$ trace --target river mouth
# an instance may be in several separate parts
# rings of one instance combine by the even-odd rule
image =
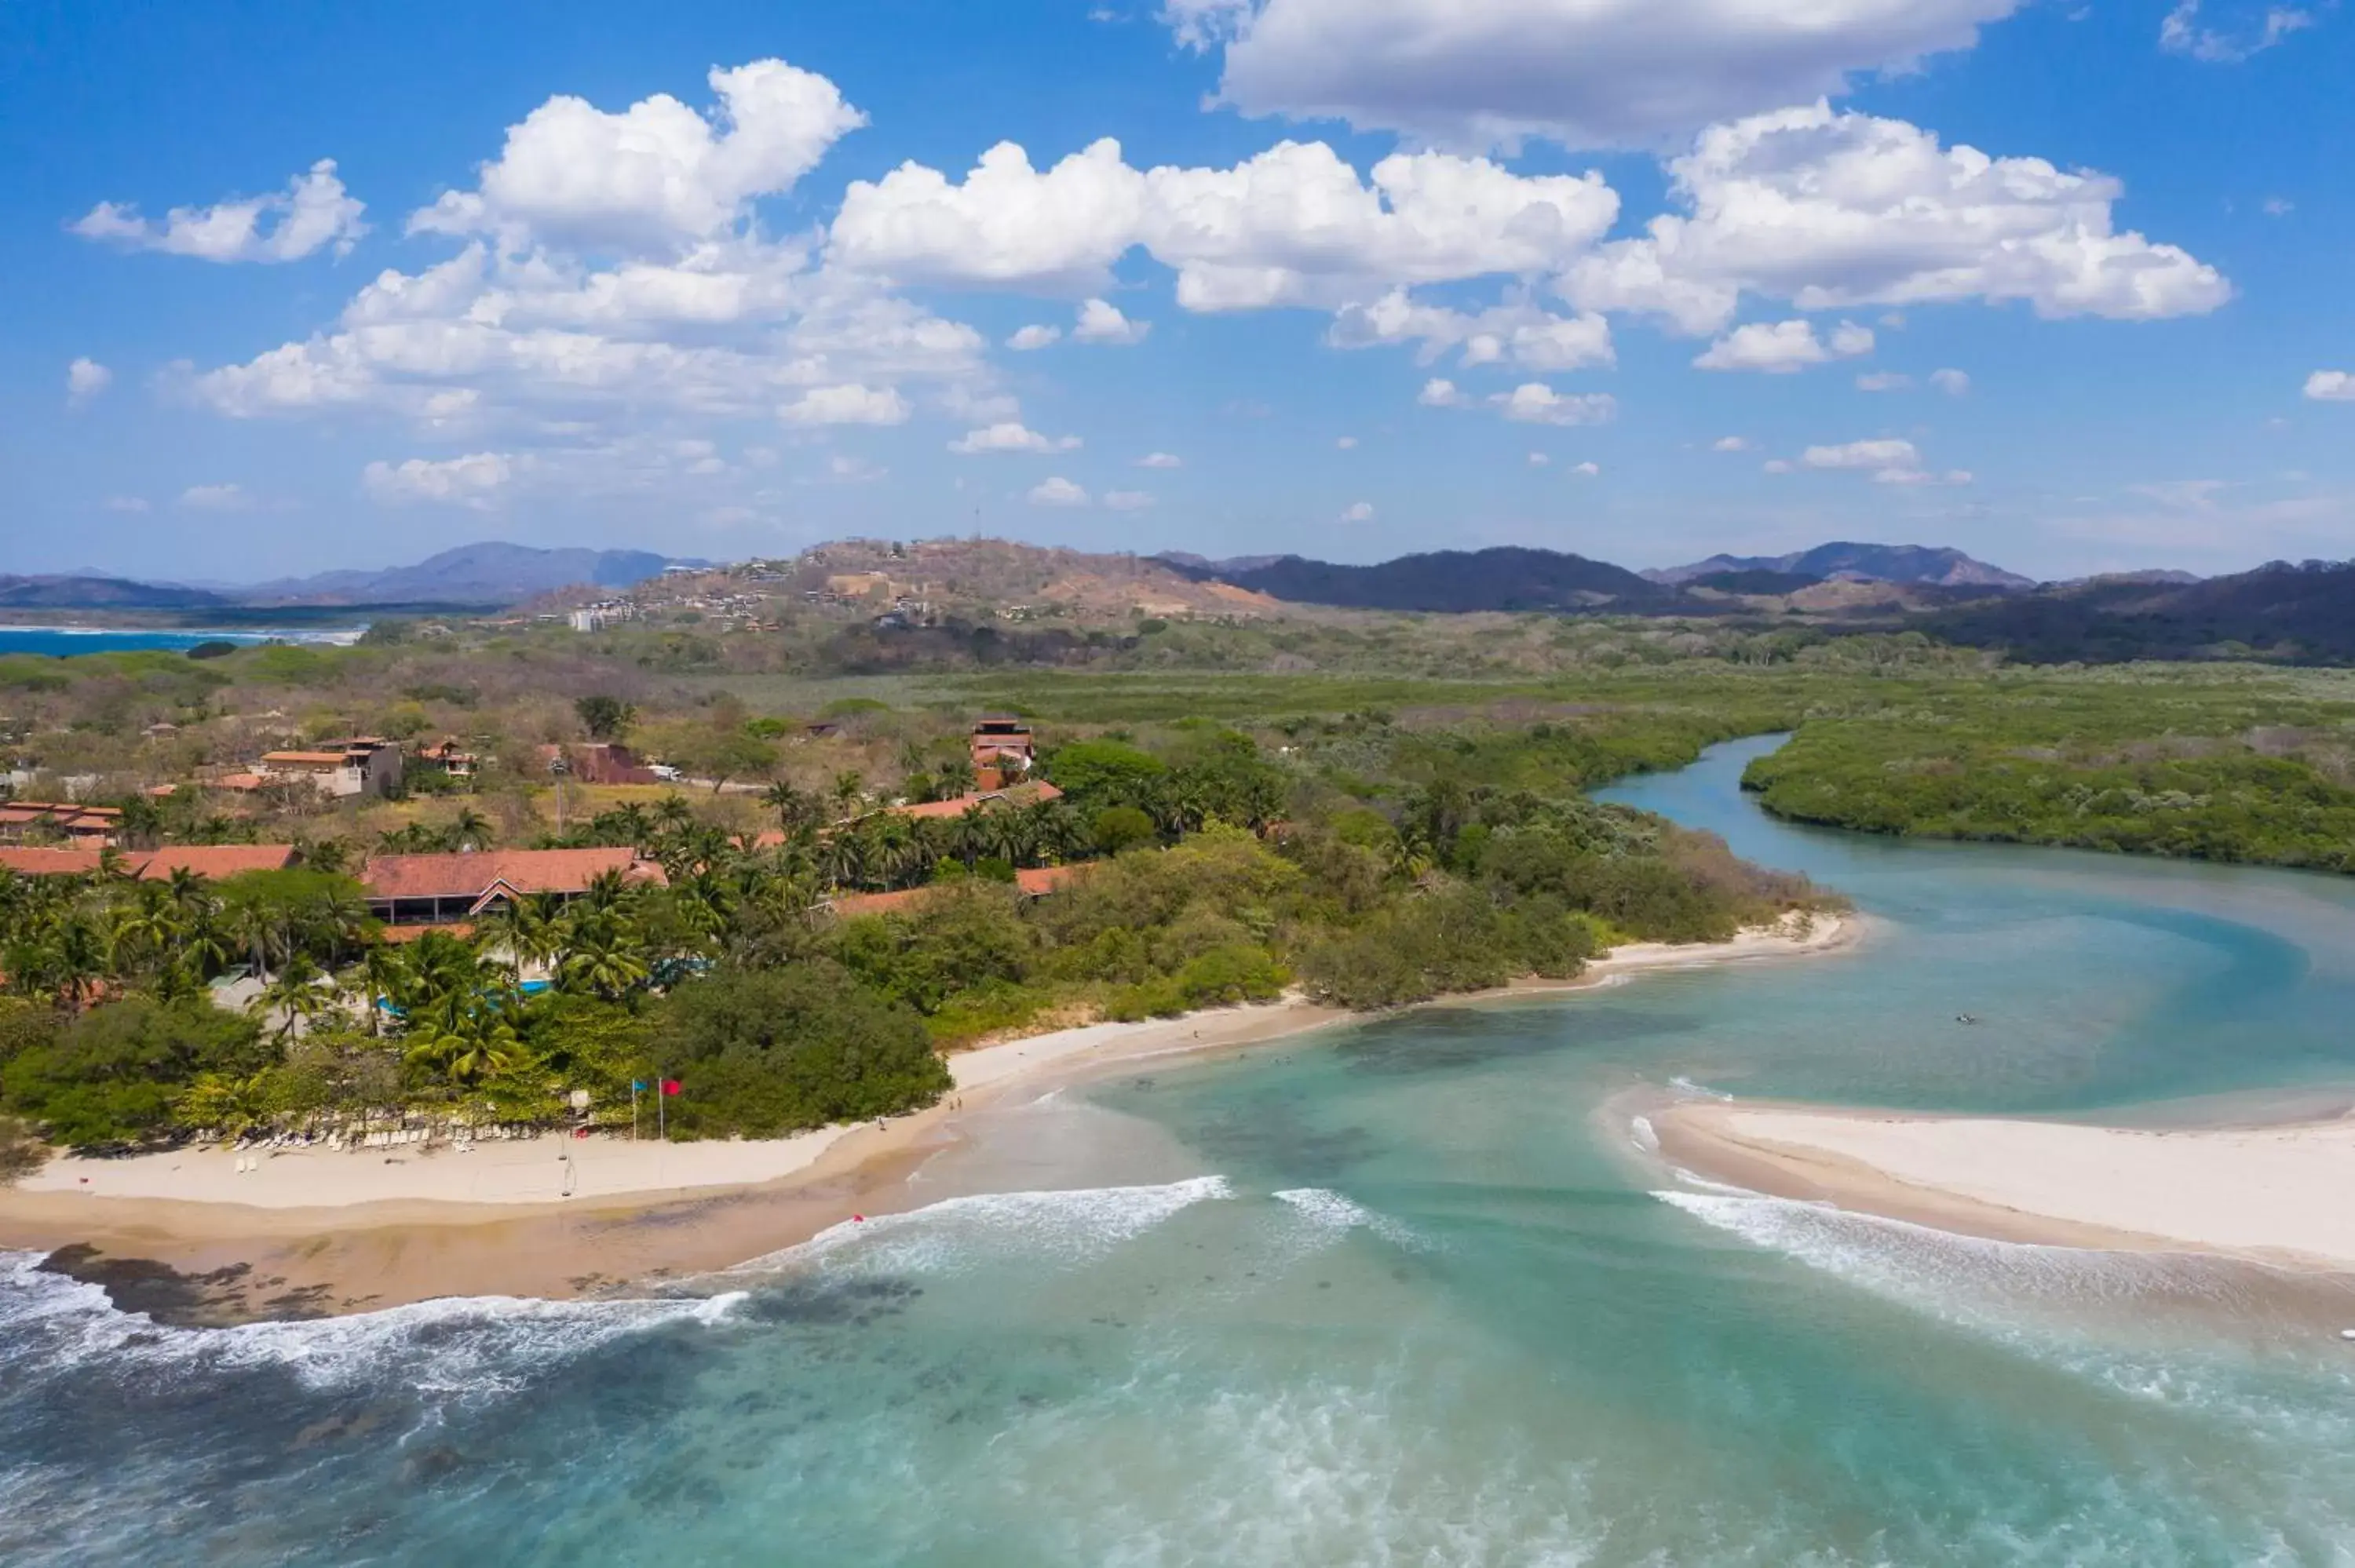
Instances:
[[[1388,1017],[1207,1059],[1154,1061],[1008,1103],[920,1176],[933,1191],[890,1223],[619,1301],[453,1301],[316,1323],[176,1330],[116,1310],[75,1280],[14,1271],[0,1285],[0,1558],[25,1563],[108,1562],[167,1539],[183,1553],[261,1562],[421,1561],[508,1543],[518,1559],[595,1563],[773,1557],[784,1540],[812,1561],[981,1563],[2128,1563],[2330,1561],[2355,1534],[2355,1357],[2321,1333],[2342,1287],[2294,1281],[2284,1297],[2167,1262],[1957,1238],[1671,1179],[1636,1147],[1625,1097],[1636,1090],[2164,1124],[2213,1095],[2243,1111],[2345,1103],[2355,1082],[2355,886],[2317,877],[2025,850],[1862,841],[1769,822],[1735,789],[1751,742],[1610,793],[1724,833],[1739,853],[1849,893],[1871,922],[1870,940],[1838,959],[1666,972],[1561,998]]]

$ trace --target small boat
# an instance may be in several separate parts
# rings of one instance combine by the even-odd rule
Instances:
[[[1966,1012],[1955,1014],[1955,1022],[1960,1024],[1968,1025],[1975,1025],[1980,1022],[1977,1016]]]

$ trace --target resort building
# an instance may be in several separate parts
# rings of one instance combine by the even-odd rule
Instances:
[[[526,895],[551,894],[567,902],[584,895],[600,877],[617,873],[627,883],[667,883],[660,865],[639,858],[630,847],[546,850],[509,850],[447,853],[379,855],[369,859],[361,876],[371,914],[391,927],[444,925],[474,920]]]
[[[79,849],[0,846],[0,872],[21,876],[90,875],[100,869],[103,853],[97,849]]]
[[[295,852],[292,844],[261,845],[171,845],[153,852],[117,853],[113,857],[113,868],[122,875],[145,881],[165,881],[182,870],[206,879],[220,879],[253,871],[283,869],[293,864]],[[22,875],[90,875],[105,868],[106,857],[101,848],[59,848],[0,847],[0,868]]]
[[[462,748],[454,738],[446,738],[440,742],[421,747],[415,753],[415,758],[420,764],[441,772],[453,779],[464,779],[474,778],[480,762],[475,755]]]
[[[0,801],[0,845],[59,841],[74,848],[95,849],[112,844],[121,827],[121,810],[110,807],[84,806],[72,802],[8,800]]]
[[[309,783],[322,794],[337,799],[371,795],[389,797],[397,791],[401,779],[401,749],[398,743],[381,737],[361,736],[323,743],[315,747],[266,752],[251,772],[266,783]]]
[[[970,758],[976,774],[976,789],[984,793],[1002,789],[1008,782],[1027,776],[1035,759],[1035,743],[1031,731],[1021,720],[1010,717],[984,717],[974,726],[969,742]]]
[[[169,845],[144,854],[126,857],[126,869],[142,881],[167,881],[176,873],[184,871],[212,881],[251,872],[286,869],[294,863],[294,845],[282,844]]]

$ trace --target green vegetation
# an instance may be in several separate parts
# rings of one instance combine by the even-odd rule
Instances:
[[[1790,819],[1883,833],[2025,842],[2355,873],[2355,705],[2338,695],[2318,702],[2286,682],[2210,682],[2149,668],[2068,684],[2004,678],[1958,691],[1921,693],[1918,705],[1803,726],[1788,746],[1751,764],[1743,781],[1771,811]]]
[[[625,1122],[632,1082],[675,1076],[685,1089],[667,1107],[681,1136],[769,1135],[929,1105],[949,1083],[935,1050],[1002,1032],[1274,999],[1291,985],[1348,1007],[1383,1007],[1531,975],[1570,976],[1600,947],[1625,938],[1703,939],[1823,902],[1806,884],[1741,865],[1714,840],[1582,797],[1581,787],[1616,769],[1683,760],[1717,728],[1683,716],[1614,713],[1515,725],[1469,717],[1444,730],[1409,728],[1380,715],[1290,722],[1277,747],[1200,720],[1050,747],[1040,768],[1068,789],[1064,799],[926,819],[869,809],[860,780],[844,776],[828,797],[780,781],[759,797],[777,828],[765,843],[706,821],[681,797],[597,813],[575,836],[630,845],[667,870],[666,885],[606,876],[572,902],[527,895],[474,930],[387,945],[324,844],[302,866],[208,882],[0,876],[0,969],[14,997],[0,1037],[0,1110],[79,1149],[287,1130],[343,1138],[378,1125],[551,1124],[583,1090],[594,1122]],[[1085,862],[1114,848],[1044,899],[1013,885],[1015,865]],[[871,910],[827,899],[875,887],[913,890]],[[221,1004],[241,970],[241,1012]]]

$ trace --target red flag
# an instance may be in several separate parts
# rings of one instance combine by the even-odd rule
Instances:
[[[677,1096],[683,1091],[680,1081],[673,1079],[664,1079],[660,1081],[660,1092],[666,1096]]]

